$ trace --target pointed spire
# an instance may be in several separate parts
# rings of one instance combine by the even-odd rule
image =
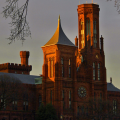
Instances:
[[[93,2],[93,0],[92,0],[92,4]]]
[[[87,4],[87,1],[86,2]]]
[[[80,6],[80,2],[79,0],[79,4]]]
[[[60,16],[59,14],[58,20],[60,20]]]

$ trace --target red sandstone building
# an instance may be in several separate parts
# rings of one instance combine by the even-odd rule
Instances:
[[[65,120],[76,120],[79,115],[84,111],[85,115],[89,113],[89,107],[88,103],[90,98],[96,99],[99,98],[103,101],[109,100],[111,103],[113,111],[112,111],[115,115],[117,110],[120,106],[120,101],[119,103],[120,95],[120,89],[116,88],[112,83],[112,78],[110,82],[111,83],[107,83],[106,78],[106,74],[105,59],[103,43],[103,37],[101,36],[99,41],[99,12],[100,10],[99,5],[91,3],[93,4],[86,4],[78,5],[78,37],[75,38],[75,45],[70,41],[62,30],[60,16],[58,20],[58,25],[55,33],[53,36],[42,48],[44,56],[44,60],[42,72],[42,77],[29,75],[29,73],[32,69],[32,67],[28,65],[29,52],[25,51],[20,51],[21,60],[21,64],[17,65],[18,64],[12,64],[8,63],[0,65],[0,75],[5,74],[5,73],[15,77],[19,78],[24,85],[28,87],[28,97],[32,92],[36,97],[31,98],[34,102],[30,103],[28,98],[27,104],[19,103],[27,106],[23,111],[22,107],[14,111],[10,108],[0,112],[0,120],[34,120],[34,115],[33,111],[37,110],[42,101],[45,105],[51,101],[57,112],[58,118]],[[118,119],[120,118],[115,118]]]

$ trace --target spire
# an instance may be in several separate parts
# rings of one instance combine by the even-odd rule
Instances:
[[[56,31],[52,37],[44,46],[46,46],[58,44],[67,45],[76,47],[67,37],[63,31],[62,26],[61,28],[61,23],[60,16],[59,14],[58,21],[58,25]]]
[[[58,20],[60,20],[60,16],[59,14]]]

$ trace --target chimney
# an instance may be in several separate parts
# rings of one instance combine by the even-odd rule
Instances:
[[[28,64],[28,60],[30,53],[29,55],[29,51],[20,51],[21,63],[21,65],[23,65],[27,66]]]
[[[110,77],[110,82],[112,85],[112,77]]]
[[[76,35],[75,42],[75,46],[79,47],[78,46],[78,39]]]

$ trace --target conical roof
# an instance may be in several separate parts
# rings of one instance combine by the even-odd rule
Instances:
[[[65,45],[72,46],[76,47],[67,37],[64,33],[61,26],[60,16],[59,15],[58,24],[56,31],[52,37],[44,46],[48,46],[52,45],[59,44]]]

